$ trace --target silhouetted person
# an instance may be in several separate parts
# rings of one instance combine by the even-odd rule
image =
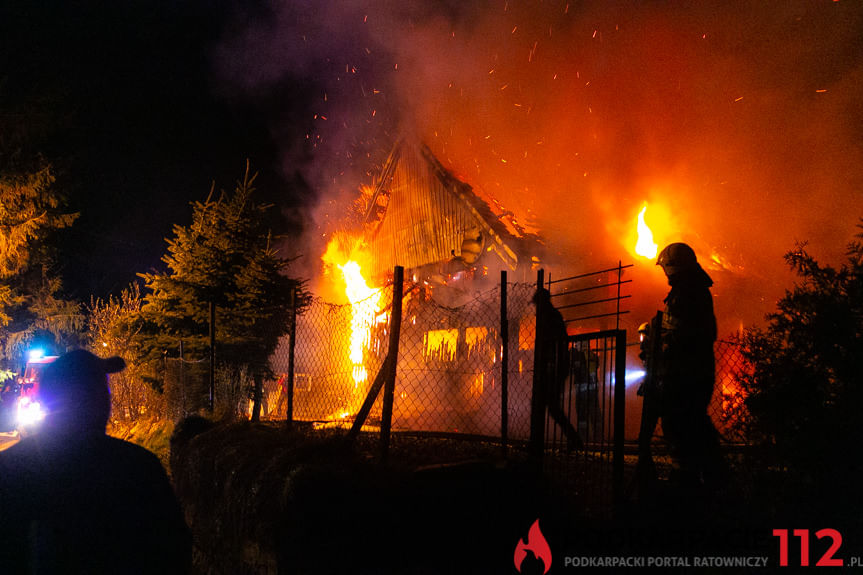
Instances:
[[[656,358],[661,341],[662,316],[664,312],[658,312],[651,322],[645,322],[638,327],[640,346],[639,357],[642,361],[645,368],[645,376],[637,391],[637,395],[643,397],[641,418],[638,442],[638,459],[636,473],[639,491],[643,493],[651,488],[657,477],[656,468],[653,458],[652,449],[653,436],[661,415],[661,399]]]
[[[0,454],[0,573],[181,573],[189,570],[192,540],[165,472],[156,456],[145,449],[104,434],[111,406],[107,375],[122,370],[125,365],[121,358],[102,359],[86,351],[78,350],[63,355],[43,371],[39,398],[47,415],[37,432]]]
[[[10,378],[5,381],[0,383],[0,432],[6,432],[14,430],[17,409],[18,387],[14,378]]]
[[[577,428],[579,436],[589,441],[596,441],[601,440],[603,431],[602,426],[603,421],[600,400],[599,358],[596,353],[589,349],[573,349],[570,357],[571,361],[570,365],[575,393],[575,405],[577,417]]]
[[[666,305],[662,319],[661,344],[657,367],[661,388],[661,416],[663,433],[670,446],[676,469],[675,473],[681,485],[696,487],[703,483],[715,485],[724,479],[725,467],[719,448],[718,434],[707,412],[713,393],[715,373],[714,343],[717,337],[717,328],[710,288],[714,283],[700,265],[692,248],[685,243],[672,243],[662,250],[657,260],[667,277],[671,288],[664,301]]]
[[[537,328],[542,330],[540,337],[542,366],[539,366],[542,382],[545,387],[545,402],[550,416],[561,428],[567,438],[568,448],[573,449],[583,447],[583,441],[562,408],[562,404],[566,381],[569,374],[569,346],[566,325],[560,312],[552,304],[549,291],[544,288],[539,288],[533,297],[537,312]]]

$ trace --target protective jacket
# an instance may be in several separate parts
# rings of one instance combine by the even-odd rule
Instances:
[[[717,337],[717,329],[712,297],[709,289],[714,283],[701,266],[692,269],[682,270],[669,278],[671,289],[664,301],[666,306],[663,320],[661,357],[659,371],[665,398],[672,402],[685,401],[688,408],[706,407],[712,395],[714,382],[715,364],[713,345]]]

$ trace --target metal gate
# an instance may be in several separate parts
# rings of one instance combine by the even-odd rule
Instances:
[[[607,516],[619,508],[623,498],[624,464],[626,330],[615,328],[567,336],[565,348],[537,336],[535,366],[555,366],[535,369],[532,412],[531,441],[532,454],[539,462],[552,483],[563,495],[572,497],[586,515]],[[599,306],[593,313],[566,322],[603,318],[615,318],[615,325],[619,327],[619,316],[627,311],[620,309],[620,301],[630,296],[621,294],[620,287],[631,280],[622,280],[623,265],[619,267],[547,283],[548,288],[558,287],[557,293],[549,294],[559,309]],[[594,281],[597,276],[608,274],[612,280],[583,288],[573,281],[588,278]],[[596,294],[576,302],[571,296],[576,295]],[[538,288],[544,284],[541,270],[537,279]],[[613,311],[604,313],[600,307],[613,305]],[[613,292],[607,295],[596,293],[597,288]],[[550,326],[538,326],[536,331],[549,330]]]
[[[572,495],[587,515],[605,515],[613,511],[619,503],[623,490],[623,468],[625,385],[625,350],[626,334],[624,330],[609,330],[568,337],[568,371],[562,385],[547,396],[547,406],[543,432],[545,450],[543,468],[555,485]]]

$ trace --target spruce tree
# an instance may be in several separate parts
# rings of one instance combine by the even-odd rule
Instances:
[[[54,187],[55,179],[50,166],[41,162],[31,163],[34,167],[24,168],[20,162],[12,161],[6,153],[0,155],[0,340],[6,360],[20,361],[24,348],[37,339],[54,345],[53,352],[59,352],[75,342],[83,325],[83,319],[78,303],[63,298],[61,281],[54,270],[53,246],[56,232],[71,225],[78,215],[65,212],[63,199]]]
[[[754,368],[741,378],[747,395],[746,405],[751,415],[753,430],[770,448],[780,466],[811,480],[829,479],[834,487],[839,487],[831,477],[836,472],[861,467],[856,453],[863,438],[859,415],[863,392],[863,232],[848,245],[847,260],[838,267],[820,264],[802,245],[785,255],[788,263],[800,278],[798,283],[779,300],[776,311],[769,315],[767,328],[748,330],[743,336],[744,355]]]
[[[205,201],[192,203],[192,222],[188,226],[175,225],[163,259],[167,271],[142,274],[146,293],[141,312],[144,326],[139,335],[140,350],[152,367],[159,368],[159,359],[177,349],[182,340],[185,359],[191,361],[207,360],[209,352],[209,310],[212,303],[216,308],[215,332],[217,363],[236,367],[245,366],[258,381],[270,375],[269,360],[281,336],[287,333],[291,316],[291,292],[302,287],[302,282],[285,274],[290,260],[281,256],[273,245],[271,235],[264,222],[264,215],[271,206],[256,203],[253,198],[255,175],[250,175],[247,163],[246,172],[232,193],[221,192],[215,200],[213,189]]]

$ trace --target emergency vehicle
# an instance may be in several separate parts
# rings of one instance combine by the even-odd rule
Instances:
[[[44,417],[44,412],[38,398],[41,375],[45,367],[56,360],[59,356],[46,356],[39,352],[31,352],[22,375],[18,379],[18,393],[16,409],[16,427],[20,429],[30,427],[39,423]]]

